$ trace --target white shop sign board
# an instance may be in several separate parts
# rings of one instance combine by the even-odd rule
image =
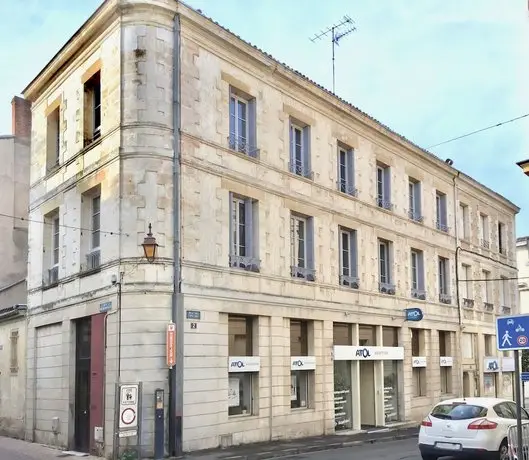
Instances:
[[[412,357],[412,367],[415,368],[423,368],[427,367],[427,361],[426,357],[422,356],[415,356],[417,357]]]
[[[445,356],[441,356],[440,359],[440,366],[443,367],[452,367],[453,365],[453,357]]]
[[[353,346],[335,345],[333,349],[333,356],[335,361],[344,361],[353,360],[357,361],[374,360],[404,360],[404,347],[388,347],[366,346]]]
[[[259,372],[260,368],[260,356],[230,356],[228,359],[228,372]]]
[[[316,370],[316,360],[315,356],[291,356],[291,370]]]

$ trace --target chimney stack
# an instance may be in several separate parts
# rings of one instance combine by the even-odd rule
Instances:
[[[23,138],[30,139],[31,135],[31,102],[20,97],[16,96],[12,100],[12,136]]]

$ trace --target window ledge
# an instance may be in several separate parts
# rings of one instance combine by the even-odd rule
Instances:
[[[249,413],[251,414],[244,414],[228,415],[228,419],[230,420],[235,419],[244,419],[253,417],[254,418],[258,418],[258,415]]]
[[[59,284],[58,280],[57,282],[44,285],[43,283],[42,287],[42,291],[44,291],[57,287]]]
[[[83,270],[79,271],[79,278],[87,277],[88,276],[101,272],[101,268],[100,266],[92,269]]]
[[[291,411],[292,413],[307,412],[315,412],[315,409],[310,407],[306,407],[294,408],[291,407]]]

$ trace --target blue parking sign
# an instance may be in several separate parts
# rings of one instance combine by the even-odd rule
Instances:
[[[497,317],[496,322],[496,330],[497,348],[499,351],[520,350],[529,349],[529,315],[516,315],[512,316],[507,316]]]

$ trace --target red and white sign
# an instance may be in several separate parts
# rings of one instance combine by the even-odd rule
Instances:
[[[172,368],[176,363],[176,325],[173,323],[169,323],[167,327],[166,336],[166,357],[167,367]]]

